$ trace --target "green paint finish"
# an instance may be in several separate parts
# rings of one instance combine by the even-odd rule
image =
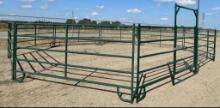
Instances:
[[[12,66],[12,80],[16,80],[16,76],[18,75],[16,75],[17,61],[17,26],[15,22],[13,25],[13,51]]]
[[[160,33],[157,37],[161,39],[147,40],[142,40],[141,36],[145,35],[142,31],[146,28],[151,26],[143,26],[138,23],[138,26],[134,24],[131,26],[125,26],[113,27],[112,30],[118,29],[118,40],[110,39],[105,39],[102,36],[102,31],[108,29],[102,26],[94,26],[98,32],[96,37],[86,37],[80,36],[83,32],[85,26],[79,25],[57,24],[55,23],[51,24],[41,24],[35,23],[31,24],[29,23],[26,25],[34,25],[35,32],[32,34],[25,34],[21,35],[17,34],[17,24],[13,24],[13,28],[8,27],[9,31],[13,31],[13,37],[12,68],[12,80],[16,80],[16,73],[26,73],[34,75],[42,76],[74,81],[78,81],[86,83],[90,83],[100,85],[109,86],[117,88],[117,94],[121,100],[129,103],[138,102],[145,98],[146,94],[146,88],[151,85],[165,79],[171,77],[173,84],[175,84],[175,75],[187,69],[184,68],[177,70],[177,63],[184,60],[193,60],[193,65],[195,73],[199,70],[198,61],[198,47],[207,47],[207,45],[199,45],[198,40],[199,39],[198,34],[199,31],[198,26],[198,10],[189,9],[194,11],[197,21],[196,27],[187,28],[190,29],[194,28],[194,36],[187,36],[191,33],[186,33],[186,27],[182,28],[183,30],[183,37],[178,37],[177,15],[181,8],[188,9],[180,6],[176,5],[175,8],[175,20],[174,31],[174,37],[166,36],[170,38],[163,39],[162,33],[162,29],[167,27],[151,27],[154,28],[159,28],[158,34]],[[78,40],[96,42],[107,42],[118,43],[122,44],[131,45],[131,55],[122,55],[99,53],[92,52],[68,51],[69,40],[77,41]],[[110,69],[95,67],[68,64],[68,54],[87,55],[101,57],[109,57],[128,60],[131,62],[131,70],[127,71],[122,70]],[[105,71],[109,73],[113,73],[122,74],[130,77],[130,84],[127,86],[121,84],[117,84],[105,83],[101,81],[94,81],[72,78],[68,77],[68,68],[70,67],[79,69],[83,69],[90,70],[87,72],[96,71],[93,73],[101,73],[97,71]],[[21,71],[16,69],[16,62],[21,62],[25,62],[43,64],[54,65],[64,67],[64,75],[58,76],[49,74],[45,74],[38,72],[33,72]],[[34,52],[42,51],[51,52],[64,53],[64,63],[58,62],[42,61],[34,59],[35,60],[30,60],[18,58],[17,50],[28,50]],[[46,40],[50,40],[55,43],[55,44],[51,46],[55,46],[56,42],[56,38],[58,40],[64,41],[64,49],[62,50],[53,49],[53,47],[49,47],[45,49],[41,48],[37,48],[33,46],[17,46],[17,37],[22,38],[34,38],[35,41]],[[173,50],[166,51],[145,55],[140,55],[141,49],[141,44],[158,42],[162,48],[162,42],[167,41],[173,42]],[[142,69],[140,66],[141,59],[153,57],[162,55],[165,54],[173,54],[173,61],[169,63],[164,64],[146,69]],[[150,82],[145,82],[145,74],[156,69],[165,67],[169,66],[171,74],[160,79]],[[38,28],[36,26],[42,27],[43,26],[50,26],[53,31],[52,36],[42,36],[46,34],[35,33]],[[179,59],[177,59],[177,51],[182,51],[188,49],[193,49],[193,56],[190,56]],[[122,39],[122,30],[132,30],[132,37],[129,37],[129,40]],[[72,30],[78,30],[78,36],[74,37],[73,35],[72,37],[68,36],[69,32],[69,27],[72,27]],[[192,39],[195,41],[191,44],[194,46],[185,46],[186,42],[186,39]],[[65,36],[56,36],[60,28],[64,31]],[[131,91],[128,97],[125,97],[126,94],[121,91],[122,89]],[[216,30],[215,33],[215,37],[212,43],[215,44],[213,48],[216,49]],[[180,48],[177,44],[178,40],[182,40],[182,47]],[[8,42],[10,45],[10,34],[8,34]],[[10,52],[10,47],[8,45],[8,56]],[[215,59],[215,50],[213,52],[213,59]],[[209,44],[212,42],[208,40]],[[20,22],[19,25],[23,25]]]

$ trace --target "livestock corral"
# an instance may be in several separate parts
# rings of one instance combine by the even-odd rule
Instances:
[[[27,79],[31,79],[54,83],[83,87],[98,90],[117,93],[121,100],[128,102],[134,97],[138,100],[143,100],[147,93],[156,89],[165,84],[170,83],[175,85],[195,75],[194,68],[194,29],[183,27],[178,29],[178,35],[176,43],[178,47],[176,50],[177,52],[177,58],[174,62],[173,55],[174,51],[173,47],[174,43],[173,32],[174,28],[170,27],[142,26],[142,25],[121,26],[117,27],[111,26],[94,26],[78,25],[58,24],[52,23],[48,24],[32,23],[11,23],[9,26],[8,39],[4,43],[8,42],[9,44],[6,51],[6,47],[3,48],[7,53],[8,58],[11,58],[12,68],[11,73],[12,79],[25,84]],[[210,62],[215,60],[217,30],[207,29],[200,29],[199,36],[198,56],[199,60],[198,62],[199,68]],[[176,62],[176,73],[173,73],[173,63]]]
[[[196,46],[194,44],[194,37],[195,33],[193,28],[177,28],[178,36],[175,42],[173,38],[173,29],[168,27],[155,27],[138,25],[113,27],[77,25],[59,24],[49,24],[15,23],[13,24],[9,24],[8,43],[9,41],[8,52],[8,57],[12,59],[12,79],[15,80],[20,76],[23,80],[28,75],[38,75],[47,77],[71,80],[78,82],[90,83],[112,87],[117,90],[119,96],[122,100],[130,102],[123,97],[127,95],[131,98],[143,96],[144,98],[146,94],[146,86],[149,90],[150,86],[164,79],[171,78],[173,84],[175,85],[175,79],[178,74],[186,71],[194,72],[195,61],[194,60],[194,51]],[[216,30],[201,30],[200,33],[200,45],[198,46],[199,52],[198,56],[201,64],[201,66],[206,59],[215,60],[215,56]],[[174,62],[177,66],[175,68],[176,72],[174,73],[173,69]],[[174,61],[173,54],[175,51],[177,57]],[[177,48],[173,49],[173,44],[177,44]]]
[[[1,47],[2,52],[1,56],[3,65],[2,64],[1,73],[3,77],[0,81],[8,86],[0,86],[6,89],[0,96],[4,98],[0,105],[5,106],[12,106],[28,104],[36,106],[42,104],[42,100],[36,97],[46,97],[45,106],[66,106],[73,105],[80,106],[80,103],[88,103],[85,105],[102,106],[108,102],[112,105],[118,106],[118,102],[114,98],[118,96],[120,100],[129,103],[140,102],[144,101],[146,96],[150,97],[150,92],[167,85],[171,84],[175,87],[180,88],[175,92],[171,92],[165,91],[168,95],[162,96],[160,102],[166,105],[177,105],[173,99],[181,99],[177,97],[179,92],[184,89],[198,93],[195,97],[201,94],[196,89],[204,88],[209,90],[208,83],[205,87],[201,85],[197,87],[191,83],[196,80],[197,82],[207,79],[213,79],[212,83],[214,82],[219,84],[217,69],[211,70],[204,68],[207,64],[216,61],[217,45],[217,29],[206,29],[198,27],[198,15],[199,9],[192,9],[183,7],[176,5],[175,22],[174,27],[151,26],[140,24],[121,25],[115,26],[91,25],[85,25],[61,23],[12,22],[7,23],[7,38],[3,39]],[[177,27],[177,15],[180,8],[191,10],[195,13],[196,21],[196,27]],[[191,86],[185,86],[177,87],[183,83],[183,81],[190,80],[195,75],[199,76],[200,72],[206,72],[201,79],[195,79],[190,82]],[[216,92],[212,92],[216,97],[212,102],[214,106],[218,105],[220,97],[218,93],[219,87],[212,86]],[[184,102],[188,103],[188,106],[193,106],[193,102],[188,102],[187,98],[188,93],[182,93],[181,98],[186,99]],[[115,97],[104,95],[104,93],[116,93]],[[5,71],[10,73],[11,78],[14,82],[9,81],[9,73],[5,74]],[[150,107],[154,99],[150,98],[152,101],[147,100]],[[95,90],[90,93],[85,88]],[[69,88],[71,86],[80,87],[75,89]],[[126,106],[125,103],[120,103],[121,106]],[[203,103],[205,105],[212,105],[208,101],[207,104]],[[103,94],[96,92],[97,91],[103,91]],[[207,71],[215,71],[211,74]],[[52,82],[54,87],[50,87]],[[32,103],[34,99],[37,103]],[[209,100],[205,97],[204,101]],[[11,100],[16,102],[10,103]],[[168,91],[172,91],[170,87]],[[202,104],[195,104],[198,106]],[[77,90],[83,88],[83,90]],[[140,104],[142,107],[144,104]]]

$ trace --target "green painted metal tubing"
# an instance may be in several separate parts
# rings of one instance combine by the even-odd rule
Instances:
[[[208,60],[209,56],[209,53],[208,55],[209,49],[209,44],[210,46],[209,41],[209,37],[210,31],[208,29],[207,34],[207,41],[206,39],[207,43],[207,50],[206,48],[207,53],[206,57]]]
[[[35,33],[31,33],[29,34],[17,34],[17,36],[23,37],[27,37],[25,36],[30,37],[32,36],[33,39],[35,37]],[[48,33],[36,33],[36,35],[46,34]]]
[[[145,87],[150,86],[158,82],[162,81],[171,77],[172,76],[168,75],[166,76],[165,76],[156,80],[143,84],[141,87]],[[180,74],[182,72],[187,70],[189,68],[184,68],[181,70],[177,70],[175,75]]]
[[[33,41],[36,40],[31,38],[30,40],[24,40],[26,39],[30,39],[28,38],[18,38],[17,44],[18,43],[28,41]],[[39,40],[47,40],[49,39],[45,39],[41,38],[42,39],[36,39]],[[20,40],[22,41],[19,41]],[[49,43],[48,42],[48,44],[49,44]]]
[[[13,27],[13,51],[12,55],[13,53],[12,64],[12,80],[16,80],[17,74],[16,75],[17,61],[17,28],[16,30],[17,26],[14,22]]]
[[[77,65],[67,64],[67,66],[71,67],[80,68],[87,69],[98,70],[111,72],[118,73],[131,74],[131,73],[132,72],[128,71],[115,70],[111,69],[99,68],[93,67],[83,66]],[[28,60],[22,59],[18,59],[16,60],[30,62],[34,63],[38,63],[47,64],[56,65],[65,66],[65,64],[64,63],[60,63],[46,62],[42,61]]]
[[[199,41],[207,42],[207,40],[204,40],[200,39]]]
[[[28,45],[30,46],[20,47],[24,49],[27,48],[32,48],[36,46],[34,45]],[[38,46],[43,45],[50,45],[50,43],[42,43],[37,45],[40,45]],[[46,49],[51,49],[53,47],[49,47]],[[44,40],[43,38],[42,40]]]
[[[78,38],[77,39],[79,43],[80,35],[81,32],[80,31],[80,26],[79,25],[77,33]]]
[[[214,54],[213,61],[215,61],[216,57],[216,47],[217,35],[217,30],[215,30],[214,45]]]
[[[72,51],[67,51],[67,52],[72,54],[87,55],[102,56],[106,57],[110,57],[123,58],[130,59],[133,57],[129,56],[116,55],[110,54],[104,54],[96,53],[86,52]],[[39,51],[45,51],[54,52],[58,52],[62,53],[66,51],[60,50],[46,49],[35,48],[25,47],[18,47],[18,49],[25,49]]]
[[[20,43],[33,41],[36,39],[24,40],[26,38],[21,39],[21,38],[16,39],[18,40],[17,43]],[[45,39],[37,39],[40,40],[47,40]],[[26,39],[28,39],[27,37]],[[22,41],[19,41],[20,40]],[[35,46],[35,45],[34,44],[34,46]]]
[[[138,73],[142,74],[152,70],[166,66],[167,66],[167,63],[159,66],[158,66],[147,69],[142,70]]]
[[[7,41],[8,39],[7,46],[8,46],[7,49],[7,57],[10,58],[11,58],[11,35],[12,37],[11,30],[12,32],[11,24],[8,24],[8,37]]]
[[[131,99],[127,99],[123,98],[124,92],[123,94],[120,90],[120,87],[117,87],[117,94],[121,101],[122,100],[124,102],[131,103],[132,105],[133,101],[131,97]],[[132,96],[132,95],[131,94],[131,96]]]
[[[146,36],[151,37],[160,37],[159,33],[158,35],[145,34],[142,34],[142,36],[148,35]],[[162,35],[162,37],[172,37],[174,36],[168,35]],[[194,37],[191,36],[187,36],[186,38],[190,39]],[[178,37],[178,39],[184,39],[184,37]],[[163,31],[162,33],[164,33]],[[171,31],[170,33],[172,33]],[[158,30],[158,32],[159,32],[159,31]]]
[[[208,38],[206,37],[200,37],[202,36],[198,37],[201,38],[199,40]]]
[[[78,27],[78,26],[83,27],[88,27],[97,28],[97,25],[84,25],[86,24],[82,25],[76,24],[72,25],[74,24],[60,23],[23,23],[17,22],[16,24],[19,26],[31,25],[35,24],[41,26],[49,26],[56,25],[62,27],[66,26],[70,26],[71,28],[71,26]],[[98,25],[103,28],[106,27],[108,27],[115,28],[119,26],[109,25],[105,25],[107,26],[102,25]],[[125,28],[132,28],[132,26],[125,25],[121,25],[120,27]]]
[[[166,51],[152,54],[141,56],[140,55],[140,59],[149,57],[156,56],[160,55],[167,54],[174,52],[174,50],[170,50],[172,51]],[[189,48],[193,48],[193,46],[189,46],[191,47],[179,48],[176,49],[177,51],[189,49]]]
[[[136,100],[137,104],[138,102],[138,100],[140,96],[139,95],[138,96],[139,92],[140,87],[139,89],[140,84],[139,77],[140,73],[139,75],[140,69],[140,51],[141,37],[141,26],[142,25],[138,24],[137,31],[137,36],[136,34],[137,38],[136,36],[137,40],[137,44],[136,42],[137,46],[137,50],[136,54],[137,52],[137,57],[136,62],[137,60],[137,65],[136,69],[137,73],[136,78],[137,76],[136,80],[137,84],[136,82],[136,89],[135,94],[137,95]]]
[[[28,74],[41,76],[55,78],[66,80],[74,81],[78,81],[86,83],[90,83],[100,85],[112,87],[120,87],[126,89],[132,89],[130,87],[122,85],[118,85],[114,84],[106,83],[94,81],[85,80],[81,79],[73,78],[66,77],[53,75],[48,74],[44,74],[39,72],[34,73],[26,71],[21,71],[17,70],[17,72],[22,73],[27,73]]]
[[[194,68],[195,68],[194,73],[196,74],[197,73],[199,72],[198,61],[199,58],[198,58],[198,54],[199,52],[198,52],[198,45],[199,43],[198,43],[198,18],[197,18],[197,23],[195,28],[195,38],[194,38]],[[198,16],[197,16],[198,17]]]
[[[208,35],[206,34],[198,34],[206,37]]]
[[[214,44],[216,42],[214,41],[209,41],[210,44]]]
[[[106,54],[94,53],[84,52],[70,51],[67,53],[77,54],[90,55],[98,56],[111,57],[120,58],[131,59],[131,57],[129,56],[116,55],[108,54]]]
[[[187,10],[196,11],[199,9],[188,8],[190,7],[181,6],[176,4],[178,6],[176,7],[182,8]]]
[[[131,33],[120,33],[120,31],[118,30],[114,32],[114,31],[110,33],[108,31],[106,33],[105,30],[102,29],[103,34],[106,36],[106,35],[114,35],[114,36],[118,36],[119,39],[120,39],[120,37],[123,34],[123,35],[126,35],[126,34],[129,35],[129,34],[131,35]],[[83,33],[83,34],[87,34],[87,33]],[[112,30],[111,31],[112,31]],[[119,32],[119,33],[118,32]],[[88,34],[89,34],[89,33]]]
[[[159,66],[154,67],[147,69],[141,70],[140,73],[141,74],[145,73],[152,70],[166,66],[169,64],[174,64],[172,63],[165,63],[167,64],[163,64]],[[187,57],[186,57],[176,60],[176,63],[184,60],[192,58],[194,56],[189,56]]]
[[[142,86],[143,87],[149,86],[160,81],[170,78],[170,75],[163,77],[154,81],[147,83]],[[178,74],[182,72],[180,71],[178,72],[177,70],[177,73],[175,74]],[[207,54],[205,53],[201,54],[200,55],[200,56],[203,55]],[[165,66],[168,65],[167,63]],[[190,57],[193,58],[193,56]],[[183,69],[182,69],[182,70],[186,71]]]
[[[159,40],[161,39],[155,39],[157,40],[153,40],[141,41],[141,43],[152,43],[157,42],[170,41],[174,41],[174,39],[165,39]],[[179,39],[184,39],[182,38],[176,38]],[[192,38],[194,37],[189,37]],[[187,40],[187,37],[186,38]],[[188,39],[189,39],[189,38],[188,37]]]
[[[58,26],[54,25],[54,37],[55,39],[54,40],[56,44],[57,38],[56,40],[57,34],[57,27]]]
[[[175,17],[174,20],[174,39],[173,43],[174,41],[173,46],[174,50],[173,57],[173,74],[177,73],[176,72],[176,68],[177,56],[177,50],[176,52],[177,46],[177,15],[179,10],[177,9],[179,9],[177,4],[175,4],[175,9],[174,13]],[[169,76],[173,79],[175,79],[175,76]],[[174,82],[174,81],[175,80],[171,81]]]
[[[68,51],[67,53],[68,49],[68,24],[66,27],[66,32],[65,36],[66,34],[65,39],[65,70],[64,68],[65,73],[65,77],[67,77],[67,70],[68,56]]]
[[[153,40],[141,41],[141,43],[151,43],[155,42],[168,41],[173,41],[173,39],[162,39],[164,40],[156,39],[158,40]]]
[[[158,29],[160,28],[165,29],[174,29],[174,27],[170,26],[148,26],[142,25],[143,30],[144,29],[148,29],[153,28],[151,29],[155,28],[159,28]],[[183,27],[179,26],[178,28],[192,29],[194,27]]]
[[[152,85],[156,83],[164,80],[170,78],[170,75],[166,76],[161,78],[148,83],[146,83],[139,87],[147,87]]]
[[[187,44],[193,44],[195,43],[188,42],[184,42]]]
[[[94,38],[89,38],[85,37],[84,39],[84,37],[80,37],[79,41],[80,40],[81,40],[96,41],[106,42],[119,43],[133,43],[129,40],[127,41],[123,40],[121,41],[119,40],[115,40],[101,39],[96,38],[92,37]],[[50,36],[37,36],[37,38],[49,39],[53,38]],[[76,40],[79,38],[77,37],[70,37],[67,39]],[[19,37],[31,37],[33,36],[29,36],[25,35],[26,36],[22,35],[16,35]],[[65,37],[56,37],[56,39],[65,39]]]
[[[148,35],[154,37],[160,37],[162,35],[158,34],[159,35],[153,34],[146,34],[142,33],[142,36]]]
[[[18,27],[17,26],[17,30],[27,30],[28,29],[33,30],[34,27],[28,27],[30,28],[22,27],[24,28]]]
[[[134,84],[134,76],[135,62],[134,64],[135,60],[135,40],[136,30],[136,26],[134,23],[133,25],[132,32],[133,30],[132,35],[132,52],[131,67],[131,73],[132,71],[131,78],[131,101],[133,102],[135,97],[135,93],[134,95],[135,92],[134,89],[135,91]]]
[[[36,41],[37,43],[37,25],[35,23],[34,28],[34,43],[35,47],[37,45]]]

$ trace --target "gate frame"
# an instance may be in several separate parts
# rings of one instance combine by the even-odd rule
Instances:
[[[195,15],[196,23],[195,27],[194,28],[194,42],[193,59],[193,68],[194,66],[193,72],[194,74],[198,74],[199,70],[198,57],[198,52],[199,42],[198,44],[199,36],[198,38],[199,34],[198,35],[199,31],[199,3],[200,5],[199,0],[196,1],[198,1],[198,5],[197,9],[195,9],[179,5],[176,3],[175,3],[174,20],[174,44],[173,48],[174,46],[173,61],[173,70],[174,71],[170,72],[171,76],[172,84],[175,85],[175,77],[177,73],[178,75],[177,69],[177,65],[176,67],[177,61],[177,39],[178,27],[177,23],[178,19],[177,17],[180,10],[181,9],[190,10],[188,11],[193,11],[194,15]]]

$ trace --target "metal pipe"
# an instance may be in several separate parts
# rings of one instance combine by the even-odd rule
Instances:
[[[170,76],[174,78],[172,79],[175,79],[176,69],[176,64],[177,60],[176,62],[177,54],[177,50],[176,52],[177,46],[177,20],[178,8],[176,3],[175,6],[175,10],[174,15],[175,13],[174,24],[174,42],[173,40],[174,44],[174,48],[173,59],[173,76]],[[173,80],[172,82],[174,82]]]
[[[8,44],[7,42],[8,49],[7,54],[8,58],[11,58],[11,35],[12,29],[11,28],[11,24],[8,24]]]
[[[138,24],[137,33],[136,37],[137,41],[136,40],[137,44],[136,42],[137,46],[137,50],[136,54],[137,52],[136,63],[137,61],[136,68],[136,83],[137,81],[136,86],[136,93],[137,97],[136,101],[137,103],[140,97],[139,95],[140,83],[142,81],[139,80],[140,66],[140,50],[141,36],[141,26],[142,25]]]
[[[112,57],[119,58],[130,59],[133,57],[129,56],[120,55],[108,54],[103,54],[99,53],[87,52],[73,51],[68,51],[66,52],[72,54],[87,55],[99,56],[108,57]],[[28,50],[43,51],[54,52],[58,52],[62,53],[66,51],[65,50],[61,50],[51,49],[44,49],[40,48],[26,47],[18,47],[18,49],[24,49]]]
[[[12,80],[16,80],[16,75],[17,77],[16,73],[17,63],[17,26],[15,22],[13,25],[13,56],[12,60],[13,58],[12,67]]]
[[[37,30],[36,32],[37,27],[36,26],[38,25],[34,24],[34,45],[36,46],[37,45],[36,40]]]
[[[35,63],[40,63],[44,64],[57,65],[64,66],[65,68],[65,66],[78,68],[87,69],[96,70],[105,71],[117,73],[127,74],[131,74],[131,72],[129,71],[116,70],[112,69],[100,68],[95,67],[83,66],[78,65],[68,64],[67,65],[64,63],[65,64],[61,63],[56,63],[45,61],[47,62],[41,61],[30,60],[20,59],[20,58],[16,60],[21,61],[23,61]]]
[[[207,52],[206,59],[209,59],[209,35],[210,31],[208,29],[207,31],[207,41],[206,39],[207,43]]]
[[[214,36],[215,34],[214,39],[214,54],[213,61],[215,61],[216,57],[216,40],[217,34],[217,30],[215,30]]]
[[[65,42],[65,78],[67,78],[67,70],[68,56],[68,52],[67,54],[68,48],[68,25],[66,25],[66,29]]]
[[[132,52],[131,67],[131,73],[132,71],[131,76],[131,100],[133,101],[135,97],[134,91],[135,93],[134,83],[135,85],[134,81],[134,77],[135,65],[134,60],[135,62],[135,40],[136,30],[136,26],[134,23],[133,25],[132,32],[133,30],[132,35]]]
[[[60,76],[47,74],[39,72],[34,73],[26,71],[19,71],[19,70],[16,72],[23,73],[28,73],[28,74],[41,76],[55,78],[67,80],[74,81],[80,81],[81,82],[94,84],[106,86],[113,87],[120,87],[126,89],[132,89],[130,87],[122,85],[113,84],[100,82],[96,81],[86,80],[74,78],[72,78]]]

